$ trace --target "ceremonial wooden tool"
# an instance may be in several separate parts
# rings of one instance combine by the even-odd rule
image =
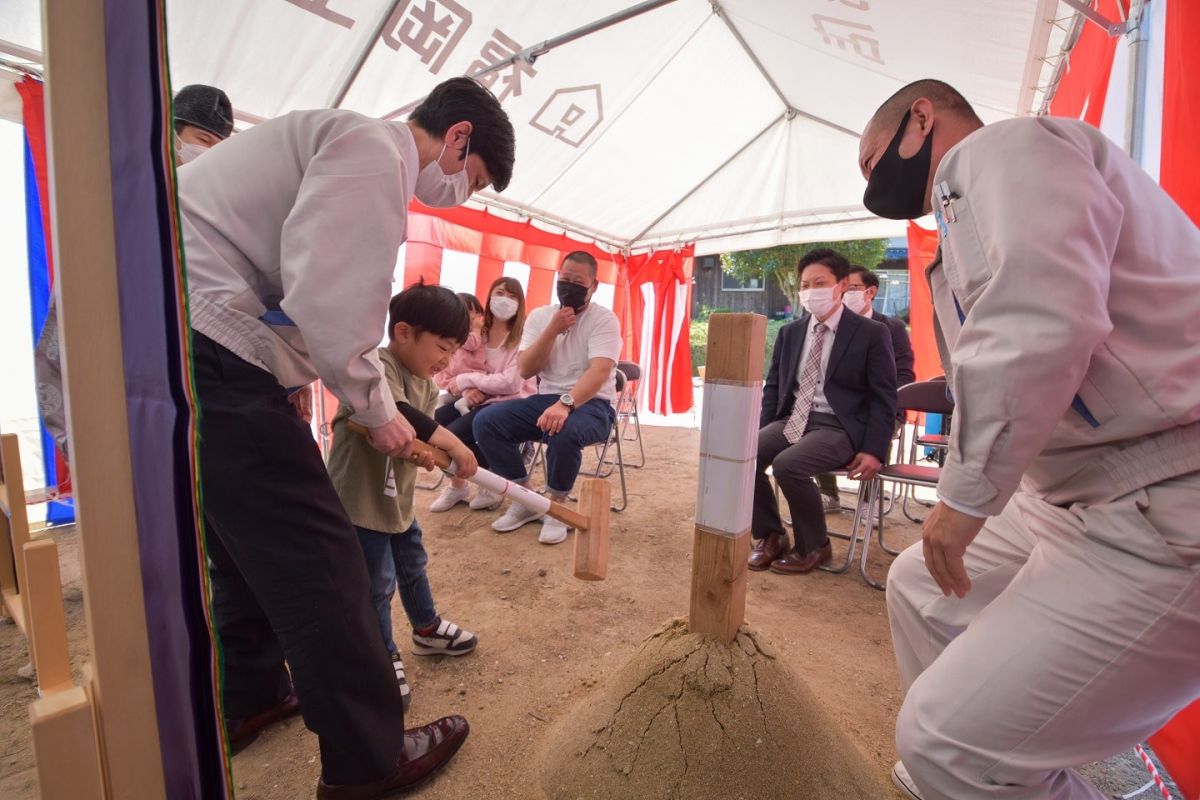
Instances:
[[[579,510],[574,509],[504,478],[481,467],[472,477],[465,479],[498,495],[506,496],[528,508],[556,519],[575,529],[573,560],[575,577],[582,580],[602,580],[606,577],[608,552],[610,499],[610,484],[604,479],[589,479],[584,481],[579,496]],[[432,454],[435,465],[451,476],[455,474],[454,462],[446,451],[423,442],[414,440],[411,461],[417,462],[426,453]],[[347,428],[367,437],[368,428],[347,420]]]

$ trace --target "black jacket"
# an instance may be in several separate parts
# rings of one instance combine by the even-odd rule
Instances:
[[[914,360],[914,355],[909,334],[906,326],[902,320],[873,311],[872,319],[886,325],[889,329],[896,366],[897,378],[897,386],[903,386],[915,381]]]
[[[887,326],[844,309],[834,339],[823,386],[825,396],[834,413],[850,437],[856,452],[866,452],[883,461],[887,460],[895,426],[897,389],[895,360],[892,350],[891,335]],[[805,313],[796,321],[781,328],[775,343],[771,364],[763,391],[760,427],[789,417],[793,406],[800,359],[808,330],[810,315]]]

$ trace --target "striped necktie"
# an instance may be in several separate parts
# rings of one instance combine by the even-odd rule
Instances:
[[[813,399],[821,377],[821,365],[825,333],[828,329],[824,323],[818,323],[814,328],[813,339],[799,377],[794,407],[783,431],[785,439],[791,444],[799,442],[804,433],[812,409]]]

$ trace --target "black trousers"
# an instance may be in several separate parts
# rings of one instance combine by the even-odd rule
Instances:
[[[331,483],[310,430],[287,401],[285,391],[271,374],[246,362],[202,334],[193,332],[195,377],[200,406],[201,485],[214,610],[223,658],[223,693],[225,717],[237,720],[269,708],[287,693],[290,682],[298,696],[306,726],[319,736],[324,779],[332,784],[378,781],[392,770],[401,752],[404,728],[401,696],[370,598],[364,557],[356,534]]]
[[[473,430],[474,419],[486,406],[481,404],[472,408],[467,414],[463,415],[451,403],[438,407],[435,412],[435,420],[453,434],[471,450],[477,459],[479,467],[488,468],[487,459],[476,441]]]
[[[834,415],[812,412],[805,431],[798,444],[790,444],[782,434],[787,420],[773,422],[759,430],[752,523],[752,537],[758,539],[777,532],[786,536],[774,490],[765,471],[770,466],[775,479],[788,503],[796,536],[795,549],[803,555],[821,548],[828,540],[825,515],[814,475],[843,467],[853,459],[855,452],[851,440]]]

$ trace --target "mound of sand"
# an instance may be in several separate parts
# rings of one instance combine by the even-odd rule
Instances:
[[[881,782],[876,769],[838,727],[811,692],[752,631],[743,626],[732,646],[688,632],[685,620],[674,620],[646,640],[632,659],[604,681],[551,731],[543,769],[543,789],[551,800],[684,798],[688,800],[781,798],[857,800],[895,797]]]

